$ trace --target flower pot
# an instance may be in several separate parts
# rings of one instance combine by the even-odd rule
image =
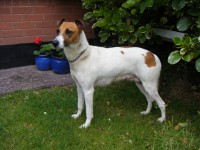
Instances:
[[[47,55],[39,55],[35,57],[35,63],[38,69],[38,70],[45,71],[52,69],[51,68],[51,58],[46,56]]]
[[[66,74],[70,72],[70,69],[69,64],[67,60],[68,59],[63,59],[55,57],[52,57],[51,60],[51,64],[53,72],[59,74]]]

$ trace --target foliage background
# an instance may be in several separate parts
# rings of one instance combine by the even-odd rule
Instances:
[[[84,15],[84,20],[91,20],[93,23],[93,28],[100,29],[98,35],[102,43],[109,41],[114,45],[133,45],[137,43],[148,43],[146,44],[160,43],[161,38],[155,35],[153,28],[158,27],[187,33],[185,38],[181,39],[176,38],[173,40],[177,50],[171,53],[168,60],[169,64],[175,64],[181,60],[181,59],[187,62],[195,63],[195,66],[198,72],[200,72],[200,49],[200,40],[199,36],[200,30],[200,3],[196,0],[133,0],[128,0],[124,1],[120,0],[112,0],[108,1],[100,0],[83,0],[83,7],[89,11]]]

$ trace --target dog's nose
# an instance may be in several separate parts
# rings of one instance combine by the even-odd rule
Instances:
[[[58,40],[54,40],[52,43],[55,48],[58,47],[59,43]]]

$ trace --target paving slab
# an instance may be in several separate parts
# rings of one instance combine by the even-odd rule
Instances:
[[[73,82],[71,77],[70,74],[64,74],[62,75],[53,73],[53,71],[52,70],[48,71],[39,71],[34,64],[30,66],[26,66],[13,68],[7,69],[0,69],[0,95],[20,90],[34,89],[38,89],[50,87],[55,86],[64,86],[71,85]]]

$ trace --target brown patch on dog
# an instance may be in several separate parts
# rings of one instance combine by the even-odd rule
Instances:
[[[133,46],[121,46],[121,48],[131,48]]]
[[[65,45],[70,45],[68,44],[75,43],[79,39],[81,31],[83,30],[77,26],[75,22],[64,22],[60,25],[59,30],[59,34],[63,36]]]
[[[148,52],[147,51],[145,58],[145,63],[148,67],[152,67],[157,65],[156,64],[155,58],[153,54],[154,53]]]
[[[124,55],[124,51],[120,51],[122,55],[123,53]]]

